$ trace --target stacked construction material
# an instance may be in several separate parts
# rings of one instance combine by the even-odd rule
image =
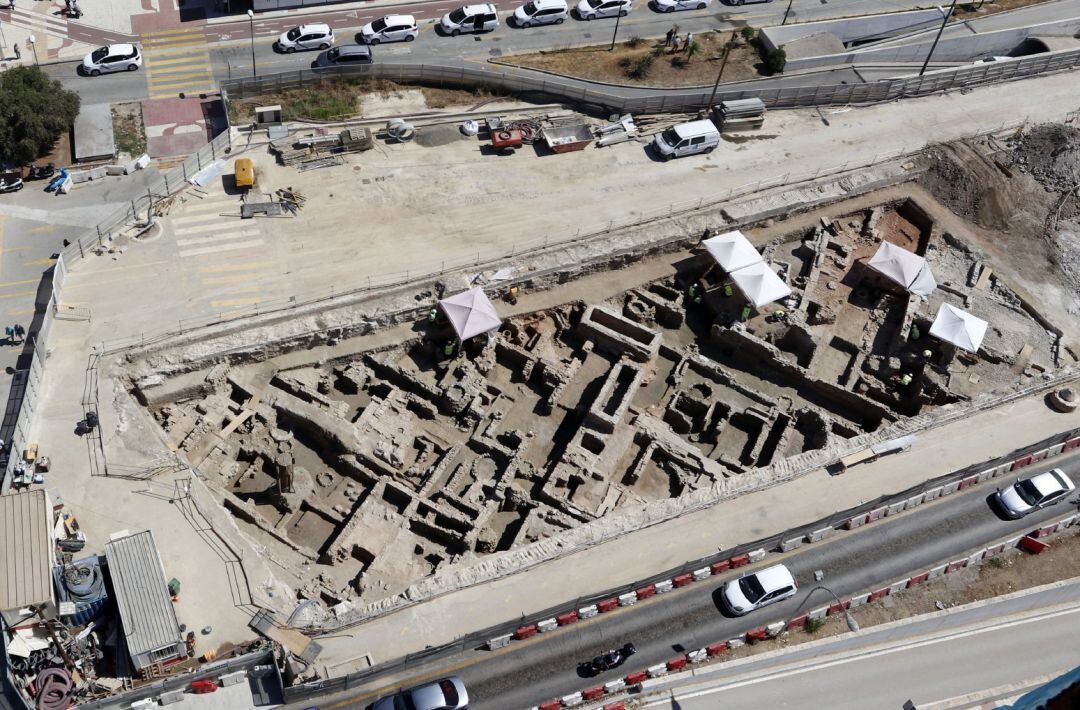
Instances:
[[[714,108],[714,119],[719,129],[726,132],[745,130],[755,130],[762,127],[766,111],[765,103],[759,98],[752,98],[739,100],[723,101]]]

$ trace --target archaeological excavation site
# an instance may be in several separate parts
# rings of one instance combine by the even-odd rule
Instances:
[[[199,357],[158,350],[117,364],[122,394],[153,419],[158,434],[207,485],[240,533],[269,559],[278,578],[307,612],[291,624],[334,624],[367,607],[414,594],[423,580],[460,579],[459,571],[484,567],[506,571],[556,552],[543,542],[564,540],[583,528],[627,529],[644,521],[642,510],[676,516],[683,502],[728,496],[769,483],[769,473],[799,471],[795,462],[829,462],[905,433],[904,425],[948,407],[968,407],[1037,382],[1075,359],[1061,329],[1068,304],[1046,302],[1026,265],[1010,259],[1004,241],[1017,226],[995,220],[984,193],[1006,178],[994,165],[993,146],[964,144],[931,149],[896,184],[859,191],[763,220],[734,220],[729,212],[712,213],[701,232],[682,222],[668,245],[598,255],[590,264],[550,273],[518,266],[514,277],[492,270],[444,278],[398,297],[395,314],[269,347],[265,340]],[[1041,189],[1034,177],[1017,173],[1033,193]],[[1066,278],[1057,268],[1046,279]]]

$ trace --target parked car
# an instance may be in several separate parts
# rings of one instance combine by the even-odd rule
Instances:
[[[586,20],[619,16],[626,16],[632,8],[632,0],[581,0],[576,7],[576,11],[579,18]]]
[[[792,574],[782,563],[758,571],[745,574],[724,584],[721,588],[721,598],[724,605],[732,614],[740,616],[760,608],[790,597],[797,593],[798,587]]]
[[[569,9],[566,0],[531,0],[514,11],[513,17],[517,26],[523,28],[547,24],[561,24],[566,20],[569,14]]]
[[[498,27],[499,22],[495,4],[483,4],[469,5],[458,8],[444,15],[440,21],[440,26],[443,31],[451,36],[457,36],[462,33],[490,31]]]
[[[708,118],[675,125],[659,134],[654,139],[654,147],[661,157],[667,159],[711,152],[720,143],[720,133],[714,124]]]
[[[468,694],[462,681],[457,675],[437,681],[400,691],[393,695],[380,698],[372,705],[372,710],[468,710]]]
[[[298,50],[326,50],[335,44],[335,36],[332,28],[324,23],[315,23],[302,25],[295,27],[280,35],[276,43],[279,49],[287,53],[292,53]]]
[[[330,49],[319,56],[315,63],[316,68],[343,67],[369,64],[373,61],[371,48],[367,45],[353,44],[345,44]]]
[[[97,49],[85,56],[81,66],[84,73],[95,77],[101,74],[123,71],[134,71],[142,65],[142,57],[137,45],[124,43],[109,45]]]
[[[419,33],[419,29],[413,15],[389,15],[362,26],[360,36],[364,43],[373,45],[385,42],[392,42],[401,41],[410,42],[414,40]]]
[[[707,8],[712,2],[712,0],[652,0],[652,6],[659,12],[670,12],[688,10],[699,10]]]
[[[1011,519],[1019,519],[1038,509],[1060,502],[1069,493],[1075,490],[1075,485],[1059,467],[1027,478],[1018,479],[1013,485],[1003,489],[997,489],[994,498],[1002,512]]]

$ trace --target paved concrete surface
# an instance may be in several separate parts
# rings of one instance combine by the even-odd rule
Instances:
[[[1041,522],[1060,518],[1072,512],[1066,505],[1053,506],[1017,522],[1004,520],[989,507],[986,498],[1003,481],[990,481],[982,485],[817,544],[809,545],[789,554],[768,556],[758,567],[784,562],[793,573],[801,591],[794,597],[743,617],[732,617],[720,608],[718,593],[721,583],[738,576],[743,570],[659,596],[649,600],[495,652],[468,650],[404,672],[393,673],[359,684],[345,695],[319,699],[322,706],[359,708],[391,687],[413,684],[451,672],[461,676],[470,690],[471,707],[480,710],[527,707],[623,676],[629,671],[665,662],[677,654],[736,637],[753,628],[789,618],[833,602],[827,591],[817,590],[814,574],[819,569],[825,574],[822,584],[841,598],[879,588],[1012,535],[1018,535],[1038,527]],[[576,667],[610,647],[617,647],[632,641],[639,651],[625,667],[595,676],[583,675]],[[1075,477],[1080,469],[1080,453],[1040,468],[1060,467]],[[592,578],[592,564],[578,565],[578,578]],[[408,635],[417,634],[421,629],[410,625]],[[787,499],[795,492],[784,490]],[[650,548],[639,545],[639,553]]]
[[[838,710],[864,710],[870,697],[874,707],[900,708],[909,699],[920,709],[975,707],[980,703],[998,704],[1077,666],[1075,639],[1080,630],[1080,581],[1074,579],[945,611],[904,620],[703,669],[680,681],[657,684],[657,693],[640,706],[656,710],[710,710],[717,707],[826,707]]]
[[[195,152],[225,128],[226,121],[217,98],[202,99],[196,97],[186,98],[153,99],[142,102],[142,112],[147,141],[147,153],[154,158],[173,156],[186,156]]]

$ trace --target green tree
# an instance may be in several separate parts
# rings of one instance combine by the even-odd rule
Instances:
[[[693,40],[686,48],[686,59],[688,64],[691,61],[693,57],[701,51],[701,46],[697,40]]]
[[[744,40],[748,42],[754,39],[756,35],[756,29],[749,25],[741,27],[740,33]]]
[[[786,65],[786,51],[782,48],[777,48],[767,54],[764,60],[765,67],[770,75],[782,73]]]
[[[50,79],[38,66],[19,66],[0,73],[0,159],[20,165],[28,163],[49,152],[56,141],[61,135],[70,130],[79,111],[80,99],[76,93],[67,90],[57,81]]]

